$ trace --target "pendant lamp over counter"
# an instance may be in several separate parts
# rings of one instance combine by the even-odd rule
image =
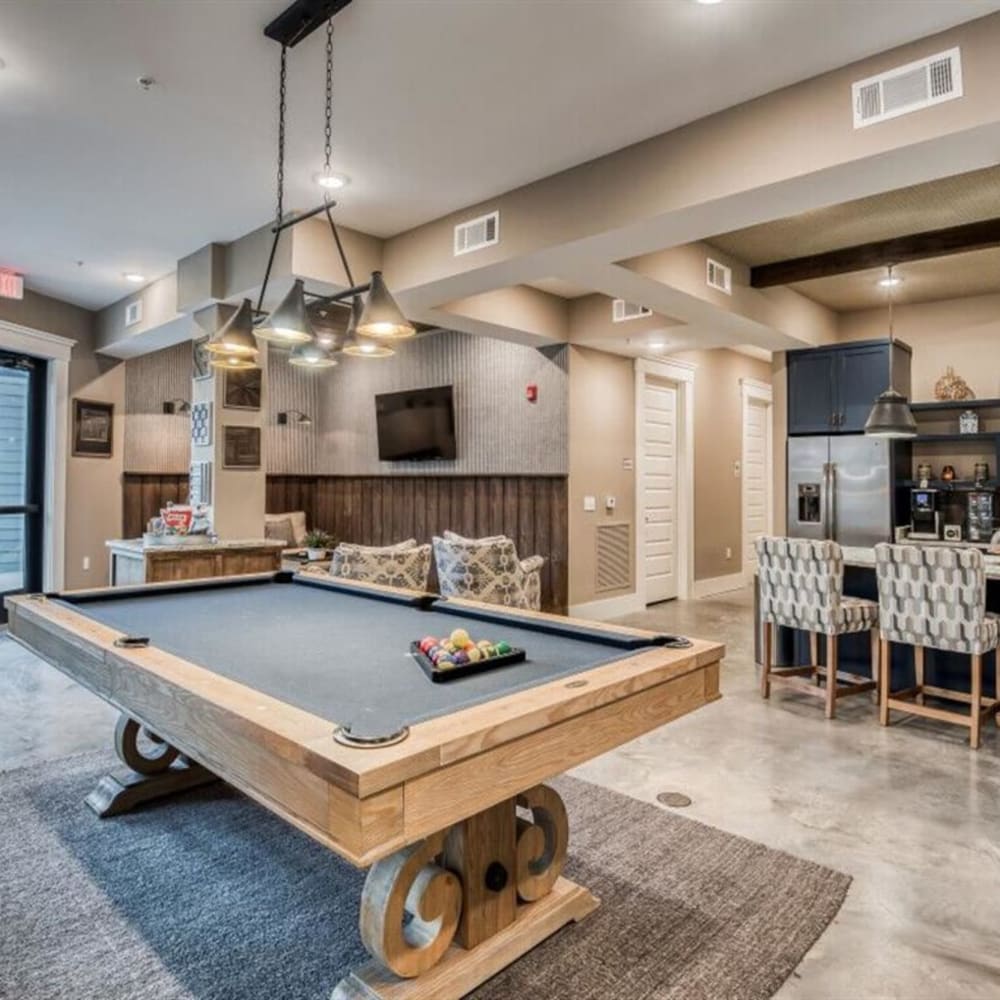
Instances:
[[[888,289],[889,301],[889,387],[876,398],[864,428],[864,433],[868,436],[890,439],[909,439],[917,436],[918,430],[907,397],[895,390],[893,380],[894,354],[893,301],[893,266],[889,265],[885,284]]]
[[[372,358],[384,358],[393,356],[396,352],[386,343],[360,336],[358,332],[358,323],[363,311],[363,306],[359,297],[355,297],[352,304],[351,316],[343,342],[342,352],[346,355],[353,357]]]
[[[414,336],[416,329],[405,317],[386,286],[380,270],[371,274],[370,288],[362,311],[356,325],[356,331],[360,336],[391,340],[405,339]]]

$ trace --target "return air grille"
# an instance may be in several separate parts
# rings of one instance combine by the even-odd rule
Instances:
[[[708,257],[706,264],[706,281],[708,286],[727,295],[732,295],[732,272],[730,268]]]
[[[627,522],[598,525],[596,533],[596,591],[601,592],[629,587],[631,580],[631,561],[630,526]]]
[[[613,299],[612,318],[613,322],[617,323],[644,317],[652,316],[652,310],[641,305],[629,302],[623,299]]]
[[[499,243],[499,210],[454,226],[454,255],[457,256],[484,248]]]
[[[854,83],[852,89],[854,108],[854,127],[857,129],[916,111],[963,96],[960,50],[956,48]]]

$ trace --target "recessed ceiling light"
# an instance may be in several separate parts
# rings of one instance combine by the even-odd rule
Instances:
[[[350,178],[345,174],[333,172],[328,173],[322,172],[315,175],[314,179],[319,186],[329,190],[335,190],[343,188],[350,184]]]
[[[653,339],[648,342],[648,347],[650,350],[657,351],[663,350],[666,346],[666,343],[662,340],[657,339]]]
[[[135,272],[125,272],[123,275],[124,279],[129,282],[135,284],[139,284],[145,282],[145,277],[143,274]]]
[[[878,282],[878,286],[885,288],[895,287],[902,284],[903,279],[897,276],[889,276],[881,278]]]
[[[714,5],[718,4],[722,2],[722,0],[696,0],[697,3],[701,5]]]

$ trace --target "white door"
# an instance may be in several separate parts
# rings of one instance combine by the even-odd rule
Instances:
[[[646,604],[675,598],[678,592],[677,575],[677,389],[669,383],[647,376],[643,392],[642,423],[642,473],[641,494],[643,506],[643,547]]]
[[[752,573],[756,564],[755,541],[770,531],[771,489],[772,484],[769,425],[770,419],[770,404],[764,399],[744,397],[743,437],[742,499],[743,521],[742,531],[744,552],[743,561],[744,572]]]

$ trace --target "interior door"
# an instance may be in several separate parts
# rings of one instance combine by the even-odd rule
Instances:
[[[647,375],[643,393],[642,420],[642,460],[643,546],[646,603],[653,603],[675,598],[678,592],[676,565],[677,561],[677,388],[670,383]]]
[[[0,596],[12,593],[41,590],[42,582],[42,531],[44,484],[45,361],[0,351]]]
[[[756,564],[755,542],[770,531],[771,487],[771,462],[768,431],[770,404],[764,399],[747,398],[745,402],[743,425],[743,460],[742,477],[743,541],[744,551],[743,566],[745,571],[752,572]]]

